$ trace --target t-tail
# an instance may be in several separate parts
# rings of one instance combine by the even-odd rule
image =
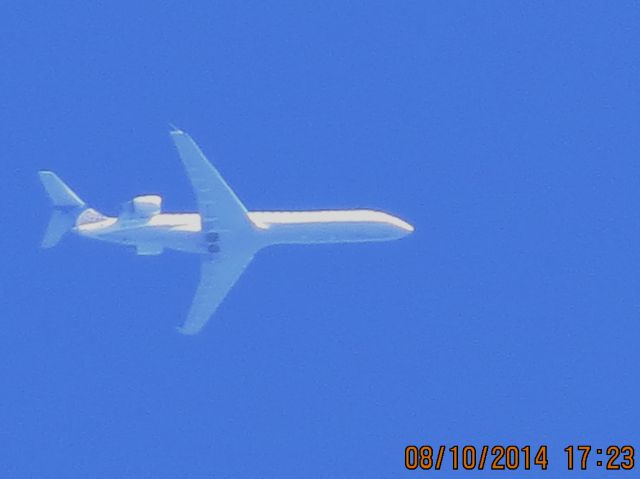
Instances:
[[[52,203],[53,211],[41,244],[42,248],[49,248],[55,246],[67,232],[75,226],[77,218],[87,209],[86,203],[54,173],[50,171],[39,171],[39,177]]]

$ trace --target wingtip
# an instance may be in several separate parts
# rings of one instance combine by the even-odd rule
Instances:
[[[171,123],[169,123],[170,130],[170,134],[173,135],[180,135],[185,133],[184,131],[173,124]]]
[[[181,334],[187,336],[192,336],[196,335],[199,331],[199,330],[188,329],[188,328],[183,327],[179,326],[181,327],[176,327],[176,330]]]

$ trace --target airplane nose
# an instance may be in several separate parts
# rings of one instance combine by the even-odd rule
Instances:
[[[403,229],[406,233],[407,234],[409,234],[415,231],[415,230],[414,226],[402,220],[400,220],[400,222],[399,227]]]
[[[387,215],[385,223],[386,223],[385,229],[386,231],[385,235],[389,239],[398,239],[403,238],[407,236],[412,233],[415,229],[412,225],[405,221],[397,217],[391,215]]]
[[[396,230],[401,236],[405,236],[413,232],[415,229],[411,224],[399,218],[394,216],[390,216],[388,222],[395,227]]]

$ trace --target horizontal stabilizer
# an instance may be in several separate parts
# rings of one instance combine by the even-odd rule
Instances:
[[[54,173],[50,171],[39,171],[39,177],[44,187],[54,206],[55,207],[84,207],[85,203]]]
[[[48,226],[41,244],[42,248],[49,248],[54,246],[59,242],[66,232],[72,229],[75,225],[76,220],[81,213],[86,210],[86,205],[56,174],[50,171],[38,171],[39,177],[54,207]]]
[[[75,215],[69,212],[58,210],[54,210],[52,214],[47,228],[41,244],[41,248],[50,248],[56,245],[64,235],[68,231],[72,228],[75,222]]]

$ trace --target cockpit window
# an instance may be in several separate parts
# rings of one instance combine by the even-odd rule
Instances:
[[[99,222],[99,221],[103,221],[106,217],[97,211],[91,208],[87,209],[80,214],[76,221],[76,225],[81,225]]]

